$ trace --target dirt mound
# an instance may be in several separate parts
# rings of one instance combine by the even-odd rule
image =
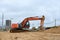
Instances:
[[[56,33],[60,34],[60,27],[56,27],[49,29],[44,31],[44,32],[51,33]]]
[[[4,32],[0,32],[0,40],[60,40],[60,34],[54,34],[41,32],[27,32],[15,33]]]
[[[0,32],[0,40],[60,40],[60,27],[56,27],[58,28],[53,28],[46,30],[42,32],[38,31],[39,32],[24,32],[14,33],[4,32]]]

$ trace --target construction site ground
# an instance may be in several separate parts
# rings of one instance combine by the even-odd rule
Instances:
[[[60,40],[60,27],[56,27],[58,28],[53,28],[43,31],[31,32],[24,32],[14,33],[4,32],[0,32],[0,40]]]

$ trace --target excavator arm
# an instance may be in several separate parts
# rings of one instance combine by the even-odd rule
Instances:
[[[29,21],[34,20],[41,20],[41,21],[40,25],[43,26],[45,18],[43,15],[42,18],[34,17],[30,17],[26,18],[21,22],[22,28],[24,28],[26,23]]]

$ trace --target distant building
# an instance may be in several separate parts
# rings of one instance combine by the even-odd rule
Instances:
[[[6,29],[10,29],[11,27],[11,20],[6,20]]]

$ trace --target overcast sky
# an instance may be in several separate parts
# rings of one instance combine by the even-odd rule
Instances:
[[[9,19],[11,19],[13,23],[14,22],[19,22],[20,24],[21,20],[23,20],[25,17],[36,16],[42,17],[40,16],[45,15],[46,18],[45,23],[48,23],[54,21],[54,19],[60,19],[60,0],[0,0],[0,23],[2,19],[2,13],[4,13],[4,20]],[[0,24],[1,26],[1,22]]]

